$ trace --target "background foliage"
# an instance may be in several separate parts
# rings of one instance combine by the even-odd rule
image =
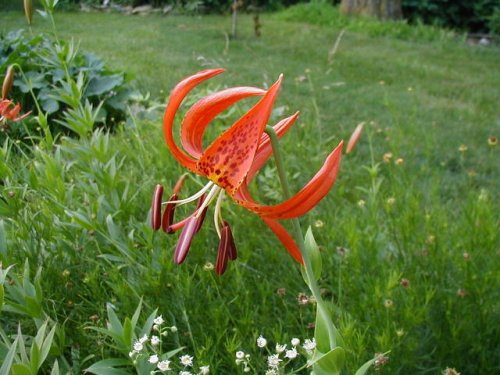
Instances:
[[[41,368],[42,373],[79,373],[101,359],[120,357],[129,374],[133,369],[125,350],[133,335],[129,329],[120,347],[106,333],[111,315],[130,326],[142,298],[142,313],[136,327],[142,327],[155,310],[179,330],[167,338],[168,347],[185,347],[216,374],[235,375],[234,351],[247,350],[260,370],[266,361],[254,344],[260,333],[276,343],[310,336],[314,305],[299,305],[297,297],[306,290],[296,265],[256,217],[229,203],[223,207],[233,227],[240,257],[221,279],[203,268],[207,262],[214,262],[217,245],[216,232],[207,225],[195,240],[189,259],[179,268],[170,260],[177,238],[153,233],[147,221],[152,189],[160,181],[168,192],[183,171],[166,151],[161,132],[161,115],[168,92],[180,78],[207,67],[225,67],[228,72],[197,90],[187,104],[219,87],[241,85],[267,86],[282,72],[286,78],[271,121],[300,109],[302,117],[282,142],[294,191],[307,181],[338,139],[347,139],[358,122],[365,121],[365,132],[354,153],[344,157],[340,177],[332,193],[302,223],[312,226],[323,253],[325,273],[320,282],[326,297],[337,305],[334,316],[349,348],[346,375],[377,352],[391,350],[390,359],[376,374],[439,374],[449,365],[464,374],[492,374],[498,372],[498,252],[500,241],[498,146],[492,145],[499,128],[498,95],[498,48],[470,47],[433,28],[427,29],[431,39],[405,30],[411,37],[401,39],[399,25],[389,23],[370,29],[346,30],[335,53],[331,53],[342,28],[290,21],[263,14],[263,36],[255,38],[251,16],[240,17],[240,39],[226,40],[229,18],[217,16],[179,17],[127,17],[117,14],[56,14],[61,40],[81,39],[81,49],[97,53],[114,69],[125,69],[138,78],[138,85],[152,94],[144,111],[132,111],[113,133],[97,127],[76,137],[61,136],[56,143],[45,133],[37,134],[29,150],[10,138],[0,146],[0,307],[0,359]],[[280,199],[272,162],[255,181],[259,200],[272,203]],[[209,138],[229,125],[252,104],[246,101],[214,123],[207,134]],[[1,33],[25,27],[22,12],[0,13]],[[190,177],[182,193],[184,197],[197,190],[202,181]],[[36,19],[35,33],[50,31],[49,23]],[[38,121],[34,117],[22,123],[33,132]],[[43,362],[31,350],[48,352]],[[21,347],[29,354],[22,358]]]
[[[404,18],[412,24],[421,23],[465,31],[488,33],[486,32],[500,33],[500,0],[478,0],[474,1],[462,0],[457,1],[451,0],[402,0]],[[192,9],[202,9],[206,12],[217,13],[226,13],[230,11],[232,1],[214,0],[113,0],[117,4],[137,6],[147,4],[155,6],[174,5],[181,9],[185,7]],[[257,6],[266,11],[282,9],[300,3],[309,3],[303,0],[247,0],[242,3],[243,9],[249,6]],[[101,5],[103,0],[61,0],[60,4],[69,8],[76,7],[80,3],[95,5]],[[22,5],[11,0],[0,0],[0,9],[10,10],[21,9]],[[340,0],[314,0],[310,3],[317,4],[338,5]],[[35,5],[38,0],[34,0]]]

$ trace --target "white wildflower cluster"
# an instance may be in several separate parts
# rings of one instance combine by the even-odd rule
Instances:
[[[235,364],[243,366],[243,372],[247,373],[251,371],[250,362],[250,355],[242,351],[238,351],[235,355],[236,359],[235,360]]]
[[[299,338],[293,338],[288,345],[288,343],[277,343],[274,348],[274,352],[268,348],[268,340],[261,335],[257,338],[256,343],[258,348],[266,350],[266,359],[267,369],[264,375],[276,375],[283,374],[284,368],[288,365],[295,362],[296,359],[303,355],[304,358],[312,356],[316,346],[315,339],[306,339],[303,344]],[[250,356],[242,351],[238,351],[236,354],[236,364],[243,366],[243,372],[251,372],[249,361]]]
[[[194,362],[194,357],[187,354],[180,356],[177,361],[171,360],[171,358],[162,352],[162,338],[167,336],[168,334],[177,332],[176,326],[166,326],[164,320],[161,315],[154,319],[152,329],[154,333],[151,336],[145,335],[134,341],[132,345],[132,349],[129,353],[129,356],[135,365],[146,362],[150,364],[154,370],[150,370],[150,375],[167,373],[183,375],[206,375],[210,374],[210,370],[209,366],[200,366],[197,373],[193,370]]]

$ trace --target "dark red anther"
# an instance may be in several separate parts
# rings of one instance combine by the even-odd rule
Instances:
[[[237,258],[237,253],[236,246],[234,242],[234,237],[233,237],[231,229],[228,223],[226,222],[224,222],[224,227],[226,227],[228,232],[228,236],[229,248],[228,255],[230,260],[236,260]]]
[[[155,231],[159,229],[161,225],[161,208],[163,192],[163,186],[159,184],[157,184],[155,188],[152,202],[151,213],[151,223],[152,227]]]
[[[229,259],[233,260],[236,259],[236,249],[234,241],[230,227],[225,221],[221,231],[221,237],[218,249],[218,254],[217,256],[215,270],[218,275],[222,275],[226,271],[227,265]]]
[[[176,203],[167,203],[163,214],[162,221],[162,227],[163,231],[170,234],[174,232],[171,228],[172,224],[173,224],[174,216],[176,205]],[[169,202],[172,201],[178,200],[178,196],[174,193],[169,199]]]
[[[208,206],[206,207],[205,207],[200,215],[198,220],[199,220],[198,226],[196,229],[196,233],[200,230],[206,216],[206,214],[208,210]],[[199,199],[197,204],[197,208],[195,212],[201,207],[205,199],[206,195],[204,193]]]
[[[174,254],[174,262],[177,264],[181,264],[185,259],[188,253],[193,238],[196,233],[196,227],[197,229],[199,219],[194,216],[190,216],[187,220],[186,224],[185,224],[178,241]]]

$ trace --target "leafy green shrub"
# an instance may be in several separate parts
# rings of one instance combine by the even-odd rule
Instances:
[[[368,17],[348,17],[340,14],[338,8],[323,2],[312,2],[310,3],[303,3],[292,6],[277,14],[276,17],[281,20],[295,22],[303,22],[317,25],[334,27],[340,29],[345,29],[350,31],[361,32],[374,36],[393,36],[401,39],[410,40],[424,40],[429,41],[436,40],[449,39],[453,37],[454,33],[437,27],[420,24],[416,25],[410,25],[405,21],[387,21],[381,22],[375,19]]]
[[[3,75],[9,66],[15,65],[16,73],[16,78],[9,97],[22,105],[24,111],[35,110],[42,110],[48,117],[52,132],[57,134],[69,128],[60,122],[68,119],[68,109],[76,109],[82,103],[99,109],[94,119],[94,123],[108,126],[112,126],[125,118],[127,102],[133,93],[129,78],[123,72],[115,71],[107,67],[103,61],[93,54],[80,52],[74,43],[57,40],[54,36],[42,34],[32,37],[27,36],[21,29],[0,37],[0,71]],[[13,124],[10,130],[12,138],[19,139],[29,133],[19,124]]]
[[[433,24],[450,28],[463,29],[475,32],[486,32],[490,30],[494,32],[499,32],[491,27],[490,20],[493,14],[498,13],[499,2],[496,0],[461,1],[447,0],[403,0],[402,3],[404,16],[412,22],[422,21],[426,23]]]

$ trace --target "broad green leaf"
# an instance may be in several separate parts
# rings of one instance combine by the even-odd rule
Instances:
[[[1,312],[3,307],[4,301],[4,299],[5,293],[3,284],[0,284],[0,312]]]
[[[331,324],[334,336],[333,341],[333,347],[344,347],[344,343],[342,337],[333,323],[331,319],[333,306],[325,302],[324,303],[328,310],[328,317],[324,317],[319,311],[317,312],[315,328],[315,338],[318,349],[322,352],[327,352],[332,348],[330,345],[330,340],[328,330],[328,325],[330,323],[325,320],[329,319]]]
[[[30,368],[30,367],[25,364],[21,363],[16,363],[18,364],[13,364],[11,368],[11,374],[14,375],[36,375],[36,373],[32,372]]]
[[[318,375],[326,374],[333,375],[339,374],[344,364],[345,360],[345,353],[344,349],[340,347],[336,347],[327,353],[323,353],[318,350],[315,350],[313,357],[310,363],[313,364],[313,368],[314,372]]]
[[[36,341],[36,340],[32,342],[32,344],[30,352],[30,372],[36,375],[41,364],[40,357],[40,349]]]
[[[309,227],[306,233],[305,238],[305,249],[310,259],[313,270],[314,275],[317,281],[321,277],[322,269],[322,259],[320,251],[318,246],[314,238],[311,227]]]
[[[125,366],[130,364],[129,360],[119,359],[106,359],[95,363],[84,371],[98,375],[129,375],[129,372],[121,369],[116,368],[113,366]]]
[[[96,77],[93,77],[90,81],[84,94],[89,97],[89,96],[100,95],[108,92],[117,86],[121,85],[124,80],[123,74],[116,74],[112,75]]]
[[[130,350],[131,346],[132,348],[133,328],[131,322],[131,321],[127,316],[124,321],[123,326],[122,341],[124,345],[126,350]]]

